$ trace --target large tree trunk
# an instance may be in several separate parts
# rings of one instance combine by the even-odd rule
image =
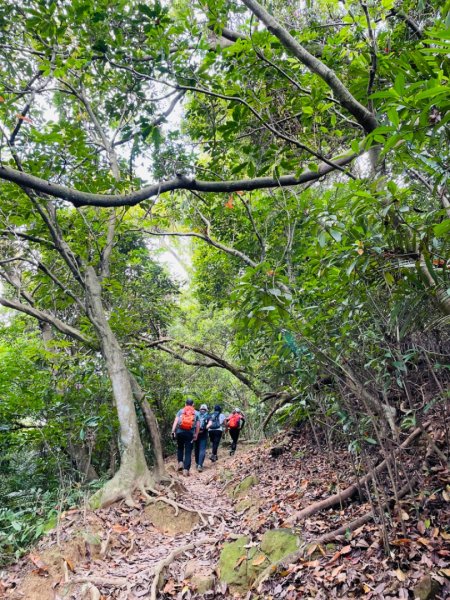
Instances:
[[[124,498],[127,504],[133,505],[132,494],[136,489],[144,493],[146,488],[154,486],[154,478],[148,468],[140,438],[129,374],[125,364],[123,353],[118,342],[107,321],[101,298],[101,288],[99,280],[93,268],[87,267],[85,283],[88,315],[97,332],[102,352],[111,382],[118,416],[121,446],[121,465],[114,477],[103,486],[91,499],[91,506],[95,508],[108,505],[120,499]]]

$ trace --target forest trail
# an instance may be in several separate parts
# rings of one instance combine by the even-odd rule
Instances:
[[[236,456],[230,457],[225,446],[219,450],[219,462],[213,464],[207,457],[204,472],[192,471],[188,478],[178,475],[174,458],[167,459],[167,471],[175,476],[176,483],[165,498],[189,509],[181,509],[176,517],[174,507],[162,502],[146,504],[144,498],[137,499],[136,509],[119,504],[94,512],[83,507],[63,512],[59,524],[35,549],[6,571],[3,581],[4,598],[15,600],[107,600],[222,598],[270,599],[327,598],[413,599],[417,586],[430,585],[439,594],[418,596],[427,599],[450,599],[448,582],[450,550],[449,541],[450,504],[444,490],[450,482],[448,470],[436,466],[423,476],[423,481],[434,493],[405,498],[402,503],[403,522],[392,517],[389,554],[384,553],[382,528],[370,521],[346,535],[336,536],[332,543],[314,544],[320,536],[366,514],[371,504],[355,501],[345,506],[337,506],[305,518],[294,531],[308,544],[304,554],[255,589],[240,589],[219,579],[218,560],[223,547],[246,535],[243,554],[233,561],[232,573],[239,573],[252,550],[254,564],[258,564],[261,540],[265,532],[286,527],[293,514],[326,498],[354,481],[347,450],[336,448],[331,457],[328,451],[318,449],[308,432],[304,431],[255,445],[239,445]],[[163,574],[156,581],[154,572]]]

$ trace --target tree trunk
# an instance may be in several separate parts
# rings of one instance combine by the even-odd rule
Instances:
[[[84,481],[89,482],[98,479],[98,475],[95,469],[92,465],[90,452],[88,452],[83,444],[78,443],[74,443],[69,439],[68,441],[67,450],[78,471],[79,471],[82,476]]]
[[[154,486],[155,481],[147,466],[142,445],[140,438],[129,374],[125,364],[123,353],[115,336],[111,329],[107,320],[101,298],[101,286],[93,267],[87,267],[86,272],[85,284],[88,315],[97,332],[102,352],[111,382],[118,416],[121,446],[121,465],[115,476],[102,487],[91,499],[91,506],[95,508],[106,506],[120,499],[124,498],[127,504],[133,505],[132,494],[136,489],[145,493],[145,488]]]
[[[129,373],[132,390],[135,398],[140,405],[150,434],[152,441],[155,460],[155,470],[158,478],[165,474],[165,468],[161,436],[158,423],[155,415],[149,403],[145,397],[145,394],[133,374]]]

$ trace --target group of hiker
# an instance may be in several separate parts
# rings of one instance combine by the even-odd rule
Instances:
[[[214,411],[210,414],[206,404],[201,404],[200,409],[196,410],[192,399],[188,397],[184,407],[177,412],[172,427],[172,437],[177,441],[177,452],[178,470],[183,472],[185,476],[189,475],[192,459],[192,449],[194,448],[195,459],[197,470],[201,473],[205,461],[208,437],[211,443],[210,460],[215,463],[218,459],[218,450],[223,433],[228,431],[232,441],[230,451],[230,456],[235,453],[239,436],[246,419],[240,408],[236,408],[227,416],[223,413],[220,405],[214,405]]]

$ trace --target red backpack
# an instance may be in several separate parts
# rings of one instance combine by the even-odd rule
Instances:
[[[232,413],[228,420],[228,426],[230,429],[234,429],[239,428],[241,419],[242,417],[240,413]]]
[[[180,417],[179,424],[180,429],[185,430],[189,430],[193,429],[195,421],[195,410],[193,406],[186,406],[183,411]]]

